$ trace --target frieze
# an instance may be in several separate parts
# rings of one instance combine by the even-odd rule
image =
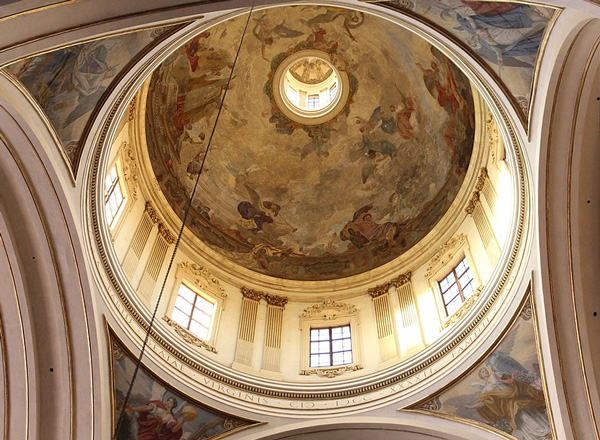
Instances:
[[[448,327],[452,324],[459,321],[463,316],[465,316],[468,311],[472,306],[480,295],[483,290],[484,286],[479,286],[454,314],[441,325],[441,330],[442,330]]]
[[[363,365],[347,365],[349,366],[344,366],[332,368],[318,368],[302,370],[300,371],[300,375],[318,375],[319,377],[330,378],[334,378],[343,374],[349,371],[357,371],[363,369]]]
[[[213,353],[217,353],[217,350],[212,346],[208,344],[201,339],[194,335],[186,329],[178,324],[170,318],[168,316],[164,316],[163,319],[168,325],[172,327],[179,336],[188,344],[203,348]]]
[[[244,298],[245,298],[259,302],[266,294],[263,292],[257,291],[253,289],[246,287],[242,286],[244,287],[241,287],[241,292]]]
[[[178,268],[193,279],[193,281],[197,287],[206,292],[216,294],[224,298],[227,296],[219,280],[205,267],[191,262],[188,261],[179,263]]]
[[[452,238],[446,243],[442,245],[434,256],[430,261],[425,276],[429,278],[434,275],[437,271],[451,260],[456,252],[466,243],[466,234],[460,234],[457,236]]]
[[[314,305],[305,309],[301,316],[304,318],[313,318],[328,320],[333,320],[339,315],[349,315],[358,313],[355,305],[344,303],[338,303],[332,300],[327,300],[319,304]]]

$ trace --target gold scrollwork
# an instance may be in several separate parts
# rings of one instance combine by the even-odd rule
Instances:
[[[212,346],[208,344],[201,339],[194,335],[186,329],[182,327],[170,318],[168,316],[164,316],[163,319],[168,325],[172,327],[179,336],[188,344],[203,348],[213,353],[217,353],[217,350]]]
[[[301,370],[299,375],[318,375],[319,377],[330,378],[334,378],[343,374],[348,371],[357,371],[363,369],[363,365],[348,365],[350,366],[345,366],[330,368],[318,368]]]

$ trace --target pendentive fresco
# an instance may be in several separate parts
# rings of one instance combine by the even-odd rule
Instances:
[[[555,9],[539,6],[519,3],[465,0],[392,0],[381,4],[400,11],[408,10],[424,17],[442,28],[482,58],[504,84],[515,99],[523,115],[527,115],[531,97],[531,90],[537,56],[549,21]]]
[[[361,12],[320,6],[304,5],[254,11],[194,201],[187,227],[209,247],[241,266],[263,274],[294,280],[325,280],[357,275],[393,260],[416,244],[437,224],[452,203],[464,179],[470,161],[474,132],[474,109],[470,83],[455,65],[422,38],[391,22]],[[245,15],[210,28],[187,42],[158,68],[151,78],[146,111],[146,131],[149,155],[157,181],[171,207],[182,218],[198,172],[245,23]],[[304,125],[285,116],[273,100],[273,75],[282,61],[301,49],[319,53],[339,71],[348,74],[348,98],[342,110],[324,124]]]
[[[531,304],[528,300],[515,323],[495,350],[458,383],[435,398],[420,405],[417,409],[436,412],[484,423],[508,434],[519,440],[548,440],[553,439],[541,375]]]
[[[157,38],[165,33],[170,28],[157,28],[149,30],[144,30],[97,40],[65,48],[25,59],[9,66],[7,70],[19,79],[44,111],[54,129],[73,170],[77,168],[83,133],[92,113],[111,83],[128,64],[133,59]]]
[[[172,388],[164,381],[151,373],[142,365],[137,374],[128,402],[124,408],[123,404],[135,369],[135,360],[130,353],[111,332],[110,338],[113,405],[113,433],[117,427],[122,411],[124,411],[123,419],[116,434],[116,440],[195,440],[220,438],[259,423],[219,411],[191,398]]]

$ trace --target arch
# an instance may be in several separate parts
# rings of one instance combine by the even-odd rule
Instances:
[[[101,427],[99,420],[99,386],[99,361],[91,294],[88,284],[83,254],[67,195],[45,149],[54,147],[39,139],[32,127],[7,100],[7,93],[0,101],[0,268],[4,286],[0,301],[2,312],[2,354],[6,387],[5,411],[8,415],[5,438],[12,440],[27,438],[95,438]],[[29,122],[38,120],[33,110],[28,115]]]
[[[599,437],[597,406],[600,401],[597,390],[600,368],[600,358],[596,348],[588,343],[594,340],[600,330],[600,323],[592,313],[600,308],[597,290],[600,256],[598,252],[598,196],[597,173],[599,164],[598,111],[600,95],[598,75],[600,64],[600,20],[595,19],[573,28],[559,52],[559,57],[552,70],[551,84],[555,84],[555,94],[548,94],[540,142],[539,202],[540,230],[541,298],[545,310],[540,324],[546,328],[545,354],[552,361],[548,373],[556,387],[553,394],[554,412],[560,407],[561,423],[567,437],[589,438],[590,432]]]

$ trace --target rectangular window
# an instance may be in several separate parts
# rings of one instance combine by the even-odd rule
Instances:
[[[288,86],[288,93],[287,95],[294,105],[298,106],[299,104],[299,92],[290,86]]]
[[[329,89],[329,98],[330,102],[333,101],[336,95],[337,91],[337,83],[336,81]]]
[[[307,108],[311,110],[314,110],[319,109],[319,95],[317,94],[313,95],[309,95],[308,97]]]
[[[105,179],[105,208],[108,225],[112,228],[121,208],[124,204],[125,199],[122,192],[121,186],[116,163],[109,171]]]
[[[450,272],[444,279],[439,282],[439,285],[447,314],[449,316],[453,314],[475,290],[475,285],[472,274],[465,257]]]
[[[193,290],[183,283],[182,283],[179,288],[171,318],[178,324],[203,340],[209,340],[211,334],[216,308],[216,301],[211,301]]]
[[[310,368],[328,367],[352,364],[353,360],[352,351],[352,344],[350,330],[350,325],[345,326],[324,328],[310,328]]]

